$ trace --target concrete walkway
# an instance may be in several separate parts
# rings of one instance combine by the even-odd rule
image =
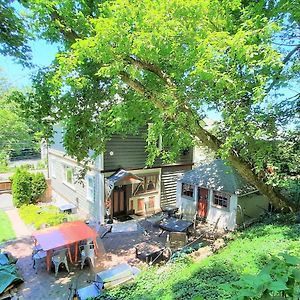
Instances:
[[[20,217],[18,211],[13,205],[12,199],[12,195],[10,194],[4,194],[0,196],[0,209],[6,210],[5,211],[10,220],[17,239],[20,238],[26,237],[31,235],[31,233],[27,226],[24,223]]]

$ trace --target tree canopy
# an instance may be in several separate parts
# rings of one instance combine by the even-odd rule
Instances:
[[[30,39],[30,34],[22,16],[18,13],[16,9],[13,5],[14,1],[0,0],[0,52],[2,55],[14,57],[19,62],[25,66],[30,66],[31,51],[28,43]]]
[[[35,122],[31,119],[24,118],[23,113],[21,109],[19,104],[13,100],[14,96],[13,95],[16,91],[15,89],[9,86],[4,78],[0,78],[0,164],[7,164],[7,159],[10,155],[12,151],[19,153],[23,149],[29,148],[32,149],[36,148],[37,145],[39,145],[37,133],[39,128]]]
[[[147,0],[132,1],[126,0],[102,1],[97,4],[92,0],[32,1],[20,1],[32,14],[31,26],[35,35],[51,42],[60,41],[62,47],[53,64],[36,75],[34,82],[34,92],[22,104],[45,125],[51,136],[51,126],[57,122],[63,122],[65,129],[64,144],[69,154],[81,160],[86,158],[89,148],[99,153],[104,150],[105,142],[114,133],[128,134],[137,132],[140,127],[152,123],[148,135],[149,165],[158,155],[170,162],[184,149],[195,144],[205,145],[229,161],[243,177],[256,186],[277,207],[295,207],[273,188],[279,185],[290,175],[299,172],[299,90],[294,97],[275,98],[277,89],[299,82],[299,27],[300,21],[299,0],[290,1],[194,0],[155,1]],[[202,120],[208,110],[214,110],[222,116],[222,122],[213,133],[206,129]],[[162,135],[163,149],[157,148],[157,138]]]

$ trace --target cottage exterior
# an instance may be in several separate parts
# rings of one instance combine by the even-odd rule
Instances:
[[[48,153],[49,175],[51,182],[53,198],[58,201],[66,201],[73,204],[89,218],[94,219],[103,223],[104,218],[108,211],[113,217],[120,216],[125,216],[131,214],[144,214],[158,211],[165,206],[176,203],[176,178],[192,168],[193,160],[193,152],[190,150],[185,152],[175,164],[167,165],[158,160],[152,168],[146,168],[147,153],[145,152],[146,142],[142,135],[123,137],[116,135],[106,144],[106,152],[98,156],[95,161],[91,166],[82,183],[76,182],[76,175],[81,167],[72,159],[66,155],[62,142],[63,132],[61,127],[55,126],[54,142],[50,147]],[[112,179],[119,176],[118,180]]]
[[[268,210],[269,203],[265,197],[259,194],[255,188],[248,183],[239,175],[235,169],[227,165],[223,160],[218,159],[206,164],[202,165],[192,170],[185,173],[177,182],[177,206],[190,213],[196,213],[200,218],[205,218],[208,223],[216,223],[218,219],[218,227],[229,230],[233,230],[238,226],[263,213]]]

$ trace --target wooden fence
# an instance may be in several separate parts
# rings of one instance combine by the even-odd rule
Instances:
[[[51,201],[52,193],[51,185],[51,181],[50,179],[46,179],[47,187],[45,192],[41,197],[39,200],[43,202],[46,202]],[[11,193],[12,184],[10,180],[6,180],[8,181],[0,181],[0,194],[7,193]]]

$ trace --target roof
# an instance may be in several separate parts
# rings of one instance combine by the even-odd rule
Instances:
[[[242,178],[234,168],[230,166],[224,161],[220,159],[217,159],[210,163],[202,165],[192,170],[185,173],[179,180],[180,182],[199,186],[219,191],[227,192],[231,194],[242,195],[247,193],[256,191],[257,189],[251,185],[244,179]]]
[[[123,169],[120,169],[120,170],[116,172],[108,178],[109,181],[115,185],[123,185],[135,183],[138,183],[144,180],[135,175]]]

